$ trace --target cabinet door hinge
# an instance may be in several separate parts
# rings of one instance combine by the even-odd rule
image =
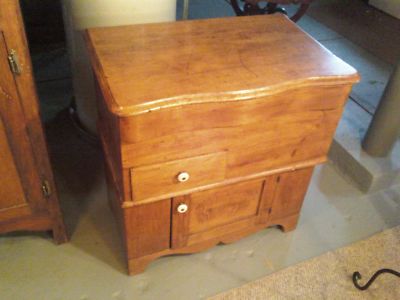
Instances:
[[[50,197],[50,196],[52,192],[50,184],[47,180],[44,180],[42,183],[42,190],[43,194],[46,198]]]
[[[11,70],[14,74],[19,75],[21,74],[21,67],[19,61],[18,56],[15,50],[12,49],[8,56],[9,65]]]

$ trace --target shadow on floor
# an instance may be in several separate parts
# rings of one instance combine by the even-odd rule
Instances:
[[[103,166],[104,162],[100,145],[84,139],[74,126],[67,109],[58,114],[56,118],[46,126],[46,132],[50,156],[64,218],[71,243],[91,255],[108,264],[120,272],[125,272],[122,244],[116,227],[116,223],[107,203],[107,194]]]
[[[358,197],[362,194],[353,183],[349,179],[345,179],[342,174],[338,171],[334,169],[332,163],[329,162],[323,165],[316,179],[318,188],[323,194],[327,196],[342,197]]]

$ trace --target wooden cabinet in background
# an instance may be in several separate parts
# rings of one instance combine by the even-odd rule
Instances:
[[[357,72],[303,32],[285,16],[274,15],[203,20],[169,23],[90,29],[86,35],[97,83],[99,115],[98,125],[105,156],[110,203],[123,233],[130,274],[140,273],[155,258],[165,255],[200,251],[221,242],[228,243],[271,225],[280,225],[285,231],[295,229],[314,166],[325,161],[341,113],[353,83],[358,80]]]
[[[0,158],[0,233],[19,230],[30,231],[52,231],[55,243],[64,243],[67,239],[55,189],[52,173],[49,162],[38,110],[38,103],[32,75],[31,65],[18,2],[13,0],[4,0],[0,4]]]

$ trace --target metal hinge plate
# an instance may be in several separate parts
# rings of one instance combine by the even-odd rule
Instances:
[[[15,50],[12,49],[8,56],[8,59],[11,71],[15,74],[18,75],[22,74],[21,73],[21,67],[19,61],[18,56]]]
[[[42,183],[42,190],[43,194],[46,198],[50,196],[52,192],[50,184],[47,180],[44,180]]]

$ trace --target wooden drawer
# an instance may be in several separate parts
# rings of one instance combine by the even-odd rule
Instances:
[[[130,169],[131,177],[132,197],[135,202],[144,200],[173,197],[176,193],[181,192],[225,179],[226,159],[226,152],[219,152],[185,159],[172,161],[164,163]]]

